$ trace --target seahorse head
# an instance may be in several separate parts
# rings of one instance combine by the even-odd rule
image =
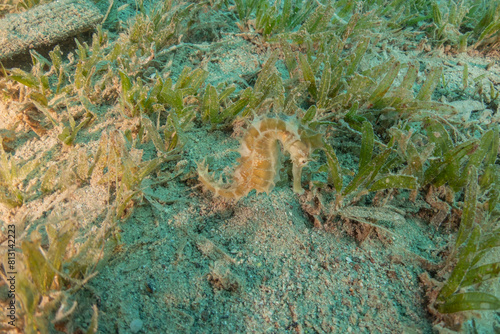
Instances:
[[[316,132],[308,128],[299,129],[300,140],[296,141],[291,145],[290,150],[291,160],[299,166],[302,167],[306,165],[311,159],[311,155],[316,149],[324,147],[323,146],[322,136],[321,133]]]
[[[291,145],[290,145],[289,149],[290,157],[294,165],[298,167],[304,167],[310,160],[310,152],[311,154],[310,145],[302,141],[298,140]]]

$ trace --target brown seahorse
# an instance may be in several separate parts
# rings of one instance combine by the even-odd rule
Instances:
[[[301,185],[301,175],[303,167],[311,160],[311,153],[317,148],[322,147],[321,135],[307,128],[300,127],[296,118],[291,117],[285,120],[274,118],[258,118],[252,122],[245,136],[243,137],[239,151],[241,157],[237,160],[239,164],[235,170],[230,183],[223,184],[221,180],[215,181],[213,176],[208,171],[208,166],[204,161],[198,164],[198,170],[199,178],[203,185],[217,196],[238,200],[254,189],[259,193],[264,192],[269,193],[274,187],[279,178],[280,158],[279,142],[281,142],[283,149],[289,153],[293,164],[293,189],[295,193],[302,194],[304,190]]]

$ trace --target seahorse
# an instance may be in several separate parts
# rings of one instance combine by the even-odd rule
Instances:
[[[293,179],[293,191],[298,194],[304,193],[301,183],[302,168],[310,161],[312,152],[317,148],[322,147],[321,134],[299,125],[298,119],[290,117],[285,120],[265,117],[267,118],[258,118],[251,123],[241,142],[241,146],[239,150],[241,157],[237,159],[239,164],[235,169],[231,182],[223,184],[222,179],[215,181],[213,175],[208,172],[208,165],[203,161],[197,164],[199,177],[202,184],[216,196],[221,196],[225,198],[238,200],[246,195],[254,188],[258,194],[264,192],[268,193],[272,190],[279,179],[280,157],[279,141],[282,145],[284,150],[288,152],[293,165],[292,169]]]

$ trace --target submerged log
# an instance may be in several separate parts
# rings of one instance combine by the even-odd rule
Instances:
[[[36,48],[47,45],[51,45],[75,35],[89,30],[93,28],[102,21],[103,15],[93,3],[83,0],[61,0],[35,7],[23,13],[6,15],[0,22],[0,60],[5,60],[19,54],[25,53],[30,49]]]

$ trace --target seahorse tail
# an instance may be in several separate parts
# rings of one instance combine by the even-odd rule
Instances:
[[[197,168],[200,182],[209,190],[213,193],[215,197],[220,196],[229,199],[234,199],[238,200],[249,192],[238,184],[223,184],[222,180],[216,181],[213,175],[208,172],[208,165],[203,161],[197,164]]]

